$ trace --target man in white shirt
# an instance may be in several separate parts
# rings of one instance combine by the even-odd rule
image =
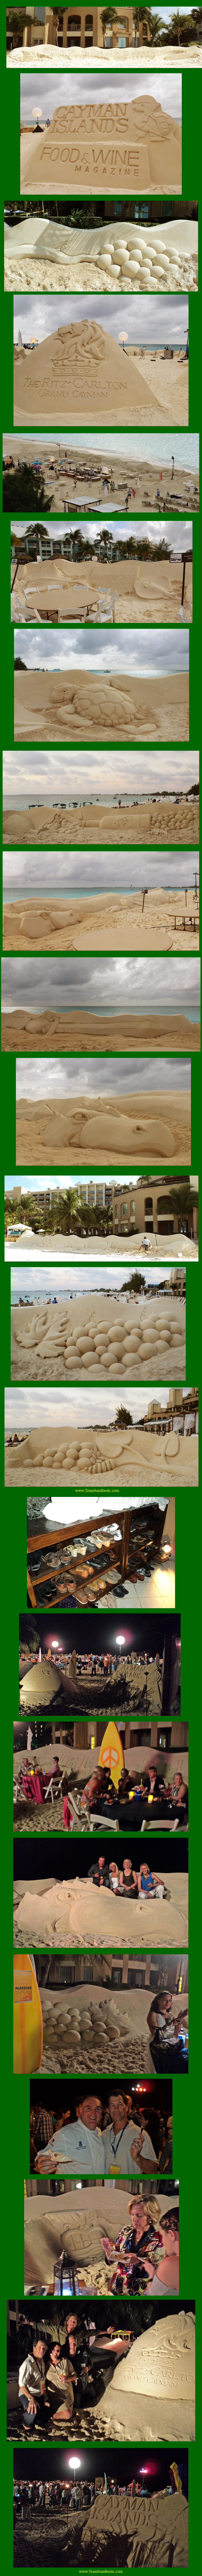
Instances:
[[[101,2177],[105,2170],[104,2142],[100,2127],[102,2112],[102,2103],[97,2095],[88,2094],[80,2099],[76,2107],[76,2117],[74,2122],[56,2130],[54,2138],[36,2158],[36,2170],[41,2172],[45,2170],[50,2171],[89,2174],[97,2172]]]
[[[110,2125],[104,2132],[103,2137],[105,2174],[119,2173],[130,2174],[146,2170],[147,2174],[154,2169],[157,2159],[148,2133],[136,2127],[134,2121],[128,2117],[128,2101],[117,2088],[110,2093],[109,2100]]]

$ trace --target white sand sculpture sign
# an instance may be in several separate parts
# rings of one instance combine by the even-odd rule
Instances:
[[[181,191],[182,179],[182,130],[174,119],[165,113],[157,99],[148,95],[137,100],[87,104],[83,107],[75,100],[68,106],[56,107],[49,129],[21,139],[21,188],[28,179],[32,184],[62,191],[80,182],[81,186],[88,184],[95,192],[104,186],[125,186],[133,191],[134,187],[146,188]]]

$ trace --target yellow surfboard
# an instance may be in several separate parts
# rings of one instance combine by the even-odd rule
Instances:
[[[39,2069],[41,2065],[43,2041],[43,2025],[41,2003],[33,1962],[29,1955],[19,1955],[14,1958],[13,1967],[13,2071],[31,2073]]]
[[[100,1747],[98,1760],[101,1767],[105,1767],[110,1769],[113,1780],[117,1787],[121,1771],[125,1769],[123,1748],[118,1729],[112,1717],[110,1718]],[[106,1756],[108,1756],[108,1760],[106,1762]]]

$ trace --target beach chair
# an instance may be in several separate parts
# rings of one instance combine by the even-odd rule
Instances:
[[[103,1832],[112,1833],[116,1835],[119,1834],[119,1824],[117,1818],[113,1820],[111,1816],[109,1818],[103,1817]],[[92,1834],[96,1826],[101,1827],[101,1823],[100,1812],[96,1814],[94,1810],[90,1817],[90,1833]]]
[[[53,1806],[54,1804],[54,1796],[56,1800],[61,1793],[62,1785],[65,1776],[65,1772],[63,1768],[59,1781],[56,1782],[53,1774],[48,1784],[45,1794],[44,1803],[46,1803],[50,1795]],[[54,1789],[54,1795],[52,1794]]]
[[[68,1803],[70,1811],[70,1820],[71,1818],[70,1830],[73,1831],[75,1822],[80,1826],[81,1833],[84,1834],[86,1830],[89,1832],[90,1826],[90,1821],[87,1809],[85,1812],[81,1809],[81,1799],[79,1794],[73,1793],[68,1790]]]

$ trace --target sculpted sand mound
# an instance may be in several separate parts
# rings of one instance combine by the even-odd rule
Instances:
[[[49,1666],[42,1659],[40,1663],[35,1664],[25,1675],[20,1684],[20,1704],[21,1712],[31,1710],[34,1703],[34,1708],[48,1708],[59,1694],[61,1700],[61,1684],[65,1691],[65,1675]]]
[[[25,618],[37,619],[58,611],[59,623],[68,615],[75,620],[87,606],[91,615],[99,599],[105,605],[107,621],[113,607],[116,624],[125,619],[161,620],[164,616],[169,621],[179,611],[182,594],[182,577],[181,562],[170,564],[169,559],[159,563],[122,560],[111,566],[106,562],[99,566],[94,560],[89,564],[73,565],[66,560],[19,565],[15,579],[15,616],[23,610]],[[192,562],[186,566],[184,596],[187,617],[192,615]],[[11,570],[11,594],[13,581],[13,564]]]
[[[57,423],[59,414],[61,424],[82,423],[88,417],[99,425],[100,415],[102,420],[128,423],[143,413],[150,417],[150,407],[148,387],[132,355],[125,356],[111,333],[104,330],[101,324],[84,318],[68,325],[61,326],[56,333],[52,333],[33,350],[28,352],[14,351],[14,420],[25,422]],[[155,419],[160,421],[164,415],[164,381],[162,391],[162,407],[155,401]]]
[[[78,2544],[81,2563],[91,2566],[111,2562],[116,2565],[158,2567],[168,2566],[169,2546],[171,2551],[171,2563],[177,2568],[188,2565],[188,2504],[180,2493],[169,2497],[168,2491],[162,2494],[135,2498],[98,2495],[87,2519],[82,2539]]]
[[[26,1943],[27,1939],[51,1943],[51,1947],[85,1943],[88,1939],[93,1946],[99,1947],[114,1938],[129,1949],[131,1945],[141,1949],[145,1942],[145,1920],[146,1900],[140,1897],[132,1900],[113,1896],[112,1890],[104,1888],[100,1902],[100,1892],[94,1885],[75,1876],[75,1880],[51,1881],[50,1892],[44,1881],[27,1885],[14,1918],[14,1938],[17,1945],[22,1933]],[[182,1949],[188,1938],[187,1897],[187,1880],[184,1874],[171,1873],[165,1868],[166,1901],[149,1898],[148,1903],[149,1939],[157,1946],[162,1945],[162,1939],[171,1946],[180,1941]]]
[[[99,2431],[112,2438],[125,2431],[130,2439],[165,2435],[166,2440],[195,2439],[195,2321],[192,2315],[186,2316],[183,2311],[178,2315],[163,2317],[134,2343],[126,2358],[121,2360],[114,2370],[111,2381],[95,2411],[99,2424]]]
[[[125,895],[104,890],[86,899],[74,896],[53,898],[46,896],[27,897],[21,910],[21,899],[3,904],[3,950],[27,952],[31,949],[62,952],[103,950],[103,941],[107,948],[120,951],[129,946],[130,950],[178,950],[191,947],[195,938],[195,948],[199,949],[199,900],[191,917],[185,914],[186,928],[184,932],[183,895],[176,886],[171,892],[160,888],[149,890],[144,907],[141,892],[128,890]]]
[[[112,670],[104,677],[101,670],[59,671],[52,673],[29,671],[14,671],[14,740],[79,742],[86,741],[122,741],[172,739],[188,740],[189,735],[189,676],[187,672],[160,675],[157,684],[155,676],[149,675],[146,682],[141,672],[136,676],[113,673],[113,657],[112,653]]]

